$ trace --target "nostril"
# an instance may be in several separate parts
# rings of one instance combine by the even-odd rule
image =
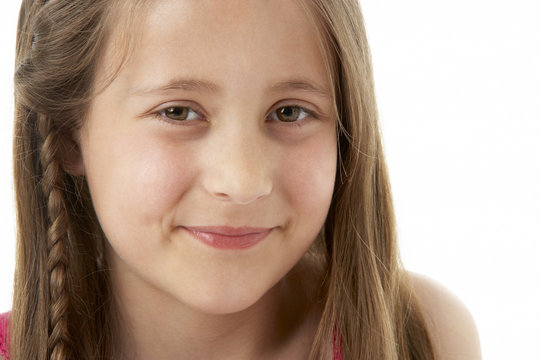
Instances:
[[[228,201],[233,202],[240,205],[244,205],[249,204],[255,201],[259,201],[264,199],[269,196],[271,191],[247,191],[244,187],[244,191],[239,189],[233,190],[232,188],[230,192],[216,191],[210,191],[210,194],[216,199],[223,201]]]
[[[228,199],[229,197],[230,196],[225,193],[217,192],[219,193],[214,193],[214,196],[221,199]]]

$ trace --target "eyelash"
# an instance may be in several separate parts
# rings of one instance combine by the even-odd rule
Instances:
[[[279,109],[286,108],[296,108],[300,110],[301,114],[303,113],[304,116],[298,116],[302,119],[292,122],[286,122],[275,119],[270,120],[278,122],[282,125],[292,127],[300,127],[304,125],[305,119],[310,117],[314,119],[318,119],[319,118],[314,111],[309,110],[302,106],[297,104],[287,104],[276,108],[267,116],[267,119],[271,117],[271,115],[276,113]],[[176,105],[168,106],[157,111],[153,115],[162,121],[174,125],[179,126],[185,126],[195,120],[174,120],[168,117],[165,113],[166,109],[177,108],[184,108],[188,109],[190,113],[194,113],[203,119],[206,120],[205,116],[200,114],[202,112],[190,106]]]

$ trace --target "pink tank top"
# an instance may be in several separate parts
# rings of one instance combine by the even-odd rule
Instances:
[[[8,333],[9,317],[9,313],[0,314],[0,354],[4,360],[8,360],[8,352],[9,338]],[[343,360],[343,356],[341,346],[341,338],[336,334],[333,340],[333,360]]]
[[[0,314],[0,356],[5,360],[9,359],[8,358],[8,344],[9,339],[8,332],[9,317],[9,313],[2,313],[4,314]]]

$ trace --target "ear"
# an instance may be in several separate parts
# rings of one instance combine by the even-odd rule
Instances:
[[[61,164],[63,169],[69,174],[73,176],[83,176],[85,172],[84,169],[84,164],[82,156],[78,142],[74,140],[71,135],[67,135],[63,137],[62,142],[63,146],[62,147]]]

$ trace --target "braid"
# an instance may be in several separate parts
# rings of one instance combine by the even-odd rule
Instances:
[[[63,193],[65,175],[58,160],[59,150],[61,146],[61,141],[58,131],[46,116],[38,115],[39,132],[43,140],[40,153],[41,164],[43,169],[42,190],[47,202],[47,208],[49,220],[47,235],[47,247],[48,251],[47,264],[47,269],[49,277],[49,332],[47,344],[49,359],[54,360],[64,360],[69,358],[70,337],[68,323],[69,295],[66,282],[68,267],[67,245],[69,220]]]
[[[41,360],[96,359],[111,358],[115,345],[113,329],[115,322],[112,298],[106,260],[103,256],[105,238],[94,210],[85,178],[71,175],[63,169],[63,157],[69,152],[77,130],[81,127],[95,92],[95,72],[118,20],[121,13],[137,14],[134,9],[141,0],[127,2],[104,0],[79,1],[67,0],[22,0],[18,24],[14,84],[14,109],[15,117],[13,145],[14,184],[17,210],[17,251],[11,327],[10,359],[17,360],[37,359]],[[127,36],[121,53],[127,53],[135,37]],[[134,26],[136,16],[125,16],[126,26]]]

